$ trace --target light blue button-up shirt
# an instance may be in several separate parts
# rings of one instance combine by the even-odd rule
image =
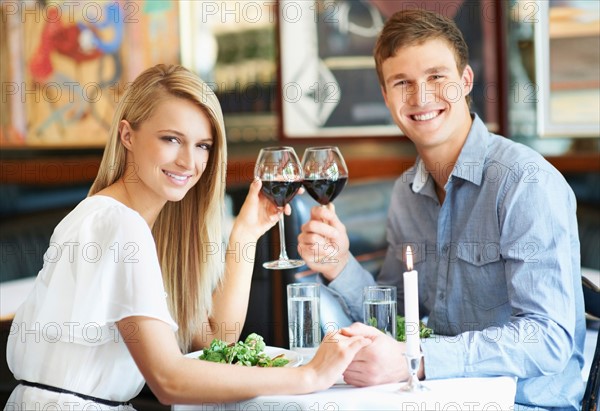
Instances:
[[[444,203],[440,204],[435,192],[435,184],[420,160],[396,181],[391,200],[387,226],[388,251],[377,282],[398,286],[398,310],[401,315],[404,310],[403,285],[404,257],[408,244],[413,248],[415,267],[419,274],[420,315],[429,315],[428,325],[438,336],[422,341],[426,377],[430,379],[453,377],[478,377],[508,375],[518,377],[516,403],[532,406],[578,409],[584,390],[581,373],[586,325],[581,282],[579,244],[574,194],[560,173],[534,150],[489,132],[477,115],[456,164],[438,164],[439,173],[452,166]],[[363,286],[374,283],[373,277],[352,258],[340,275],[328,285],[340,297],[354,320],[362,320],[361,294]]]

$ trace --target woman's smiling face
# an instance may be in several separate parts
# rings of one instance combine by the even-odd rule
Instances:
[[[420,44],[399,48],[394,55],[383,62],[381,67],[385,84],[382,90],[385,101],[396,123],[408,138],[414,142],[418,149],[437,146],[467,136],[470,126],[470,115],[466,97],[472,89],[473,73],[471,68],[467,65],[461,74],[458,70],[454,53],[447,41],[440,39],[432,39]]]
[[[124,177],[126,183],[138,183],[129,185],[137,194],[146,197],[155,198],[159,201],[179,201],[199,180],[206,167],[213,142],[212,127],[207,115],[199,106],[188,100],[175,97],[170,97],[159,103],[152,115],[140,124],[135,131],[127,121],[123,120],[120,127],[121,139],[127,150],[127,171]]]

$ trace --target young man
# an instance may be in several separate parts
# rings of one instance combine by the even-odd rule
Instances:
[[[506,375],[517,377],[516,408],[534,407],[578,409],[584,388],[581,375],[585,323],[581,282],[575,196],[560,173],[533,150],[490,133],[476,114],[470,114],[468,96],[474,81],[463,36],[450,19],[422,10],[404,10],[393,15],[385,25],[375,47],[375,60],[384,99],[398,127],[415,144],[418,154],[417,163],[397,180],[392,196],[387,226],[388,251],[377,282],[398,286],[398,308],[402,315],[404,257],[407,245],[411,245],[418,274],[421,315],[429,315],[428,325],[440,336],[422,341],[423,360],[420,378],[475,377]],[[350,254],[345,229],[332,208],[315,207],[299,238],[299,252],[312,269],[319,271],[330,289],[340,296],[353,320],[361,321],[362,287],[376,282]],[[367,335],[375,341],[360,352],[344,374],[347,383],[365,385],[398,381],[407,377],[404,345],[363,324],[353,324],[345,333]],[[336,263],[315,254],[315,249],[328,251],[323,245],[334,242],[339,249]]]

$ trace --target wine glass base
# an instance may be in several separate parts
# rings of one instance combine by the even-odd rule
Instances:
[[[275,270],[282,269],[288,269],[297,268],[305,265],[306,263],[302,260],[297,260],[290,259],[286,260],[277,260],[263,263],[263,267],[267,269],[271,269]]]

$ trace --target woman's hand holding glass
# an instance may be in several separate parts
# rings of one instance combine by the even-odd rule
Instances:
[[[232,233],[247,239],[249,241],[255,242],[274,225],[278,222],[280,213],[289,215],[291,211],[289,204],[282,208],[277,206],[270,200],[266,196],[260,195],[262,188],[262,183],[259,179],[255,179],[250,186],[247,196],[239,212],[234,221]]]

